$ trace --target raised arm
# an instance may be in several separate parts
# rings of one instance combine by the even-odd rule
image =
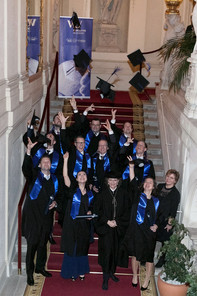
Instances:
[[[132,181],[133,180],[135,176],[134,169],[134,165],[133,160],[131,156],[128,156],[127,158],[129,161],[129,173],[130,181]]]
[[[64,182],[67,187],[70,187],[71,183],[70,179],[68,175],[68,163],[69,153],[67,152],[63,155],[64,163],[63,168],[63,172]]]

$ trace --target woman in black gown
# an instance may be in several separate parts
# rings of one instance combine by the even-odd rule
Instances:
[[[156,231],[158,227],[156,223],[157,216],[159,204],[159,199],[154,196],[154,192],[155,184],[153,179],[148,177],[144,181],[142,185],[142,190],[138,189],[137,184],[134,173],[134,165],[132,161],[132,157],[130,155],[128,158],[129,162],[130,178],[133,189],[134,198],[131,213],[131,222],[127,232],[126,239],[128,246],[129,255],[133,256],[132,257],[132,264],[133,276],[132,283],[133,287],[137,287],[138,280],[137,275],[138,268],[141,261],[146,262],[146,274],[144,282],[141,287],[142,292],[148,288],[150,279],[153,269],[153,263],[154,253],[156,241]]]
[[[90,223],[89,219],[81,218],[76,218],[76,216],[88,215],[92,213],[91,210],[91,206],[93,198],[92,192],[88,189],[86,185],[87,181],[87,174],[83,171],[78,172],[76,179],[78,186],[72,185],[68,176],[68,172],[67,165],[69,156],[68,152],[64,154],[64,165],[63,172],[64,180],[68,193],[67,191],[68,202],[64,219],[62,232],[61,247],[61,251],[65,253],[62,265],[61,276],[64,278],[72,278],[73,282],[79,275],[80,280],[84,279],[84,274],[89,272],[88,254],[90,235]]]

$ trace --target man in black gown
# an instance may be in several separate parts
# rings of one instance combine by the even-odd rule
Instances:
[[[26,238],[27,242],[26,264],[27,282],[30,285],[34,285],[33,272],[39,273],[46,277],[50,277],[52,276],[49,272],[45,270],[45,266],[47,258],[47,247],[46,247],[53,223],[53,209],[55,208],[60,209],[61,200],[59,184],[57,177],[50,173],[51,161],[48,156],[43,156],[40,161],[40,171],[33,169],[31,154],[31,150],[36,143],[33,143],[29,140],[27,147],[27,152],[25,156],[22,168],[24,174],[28,182],[28,190],[26,199],[23,210],[22,223],[22,235]],[[34,258],[37,251],[36,268],[34,265]]]

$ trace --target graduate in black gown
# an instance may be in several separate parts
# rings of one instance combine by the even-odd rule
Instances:
[[[180,194],[176,187],[177,186],[175,186],[179,179],[179,172],[173,169],[171,169],[167,171],[165,178],[165,183],[158,184],[157,188],[159,200],[160,200],[160,223],[157,232],[157,241],[160,241],[163,245],[165,241],[169,240],[171,235],[172,235],[172,229],[171,220],[176,217],[178,206],[180,202]],[[162,255],[159,259],[159,260],[155,266],[155,267],[160,268],[164,263],[165,259],[165,255]]]
[[[88,253],[90,237],[90,223],[89,219],[83,218],[76,218],[76,216],[87,215],[92,214],[91,208],[93,200],[93,194],[88,188],[86,184],[87,182],[87,174],[83,171],[79,171],[76,178],[77,184],[76,187],[76,182],[72,184],[68,175],[68,162],[69,154],[68,152],[64,154],[64,163],[63,174],[65,183],[67,190],[67,195],[68,201],[63,224],[61,244],[61,251],[65,253],[62,265],[61,274],[62,278],[70,278],[74,281],[78,276],[82,281],[86,275],[84,274],[89,272]]]
[[[45,266],[47,258],[47,243],[52,228],[53,220],[54,208],[61,209],[61,192],[60,183],[57,177],[50,172],[51,164],[50,157],[45,155],[41,158],[39,166],[40,170],[34,169],[31,154],[31,150],[36,143],[33,143],[29,140],[22,168],[24,175],[27,179],[28,183],[28,191],[23,210],[22,221],[22,235],[26,238],[27,242],[26,267],[27,277],[27,283],[30,285],[34,285],[33,272],[40,273],[47,278],[52,276],[49,272],[45,270]],[[34,258],[37,251],[36,265],[34,265]]]
[[[126,238],[128,248],[128,252],[132,257],[132,266],[133,274],[132,283],[133,287],[137,287],[138,283],[137,274],[140,261],[146,262],[146,274],[144,282],[141,287],[142,292],[148,288],[150,279],[153,269],[153,263],[154,253],[156,241],[156,232],[158,227],[157,222],[157,216],[159,205],[159,199],[154,196],[155,183],[153,179],[149,177],[145,179],[140,190],[138,188],[134,172],[134,163],[131,156],[129,156],[130,179],[132,183],[134,196],[132,208],[131,213],[131,217],[130,224],[127,231]]]
[[[102,187],[102,189],[95,198],[94,212],[98,214],[98,218],[95,222],[95,228],[96,232],[99,236],[98,247],[98,263],[101,265],[103,273],[103,280],[102,289],[107,290],[108,288],[108,282],[109,278],[118,283],[119,279],[115,275],[116,267],[119,263],[119,248],[122,240],[124,236],[129,223],[129,216],[130,212],[129,207],[129,200],[127,191],[120,184],[120,177],[117,172],[109,172],[107,175],[107,185]]]

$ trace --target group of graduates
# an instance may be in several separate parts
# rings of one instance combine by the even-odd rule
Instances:
[[[101,122],[99,118],[93,118],[90,123],[86,115],[95,110],[93,103],[81,114],[79,114],[74,96],[70,101],[74,115],[74,122],[71,126],[66,127],[67,118],[60,112],[54,116],[52,130],[44,136],[35,134],[34,129],[36,121],[29,121],[27,131],[22,139],[27,147],[22,169],[28,183],[28,191],[23,210],[22,223],[22,232],[27,241],[26,268],[28,285],[34,285],[33,273],[39,273],[46,277],[53,276],[45,268],[47,256],[47,242],[55,243],[52,236],[53,228],[54,211],[58,211],[58,222],[62,227],[61,250],[64,254],[61,272],[62,277],[74,281],[78,278],[84,280],[85,274],[89,272],[88,253],[89,246],[94,240],[94,231],[98,236],[98,263],[102,266],[103,276],[102,289],[107,290],[109,278],[118,283],[119,279],[115,274],[117,266],[128,267],[129,256],[132,256],[132,286],[137,288],[139,262],[146,264],[146,276],[140,290],[147,290],[153,269],[153,261],[156,241],[168,240],[172,232],[171,220],[175,217],[180,199],[180,195],[175,186],[179,178],[179,173],[175,170],[169,170],[166,174],[165,183],[156,186],[154,167],[152,161],[148,159],[146,142],[133,139],[132,123],[125,122],[121,131],[116,125],[116,110],[111,110],[111,121],[107,120],[103,126],[107,132],[101,132]],[[165,258],[161,257],[156,266],[161,267]],[[34,258],[37,252],[35,265]]]

